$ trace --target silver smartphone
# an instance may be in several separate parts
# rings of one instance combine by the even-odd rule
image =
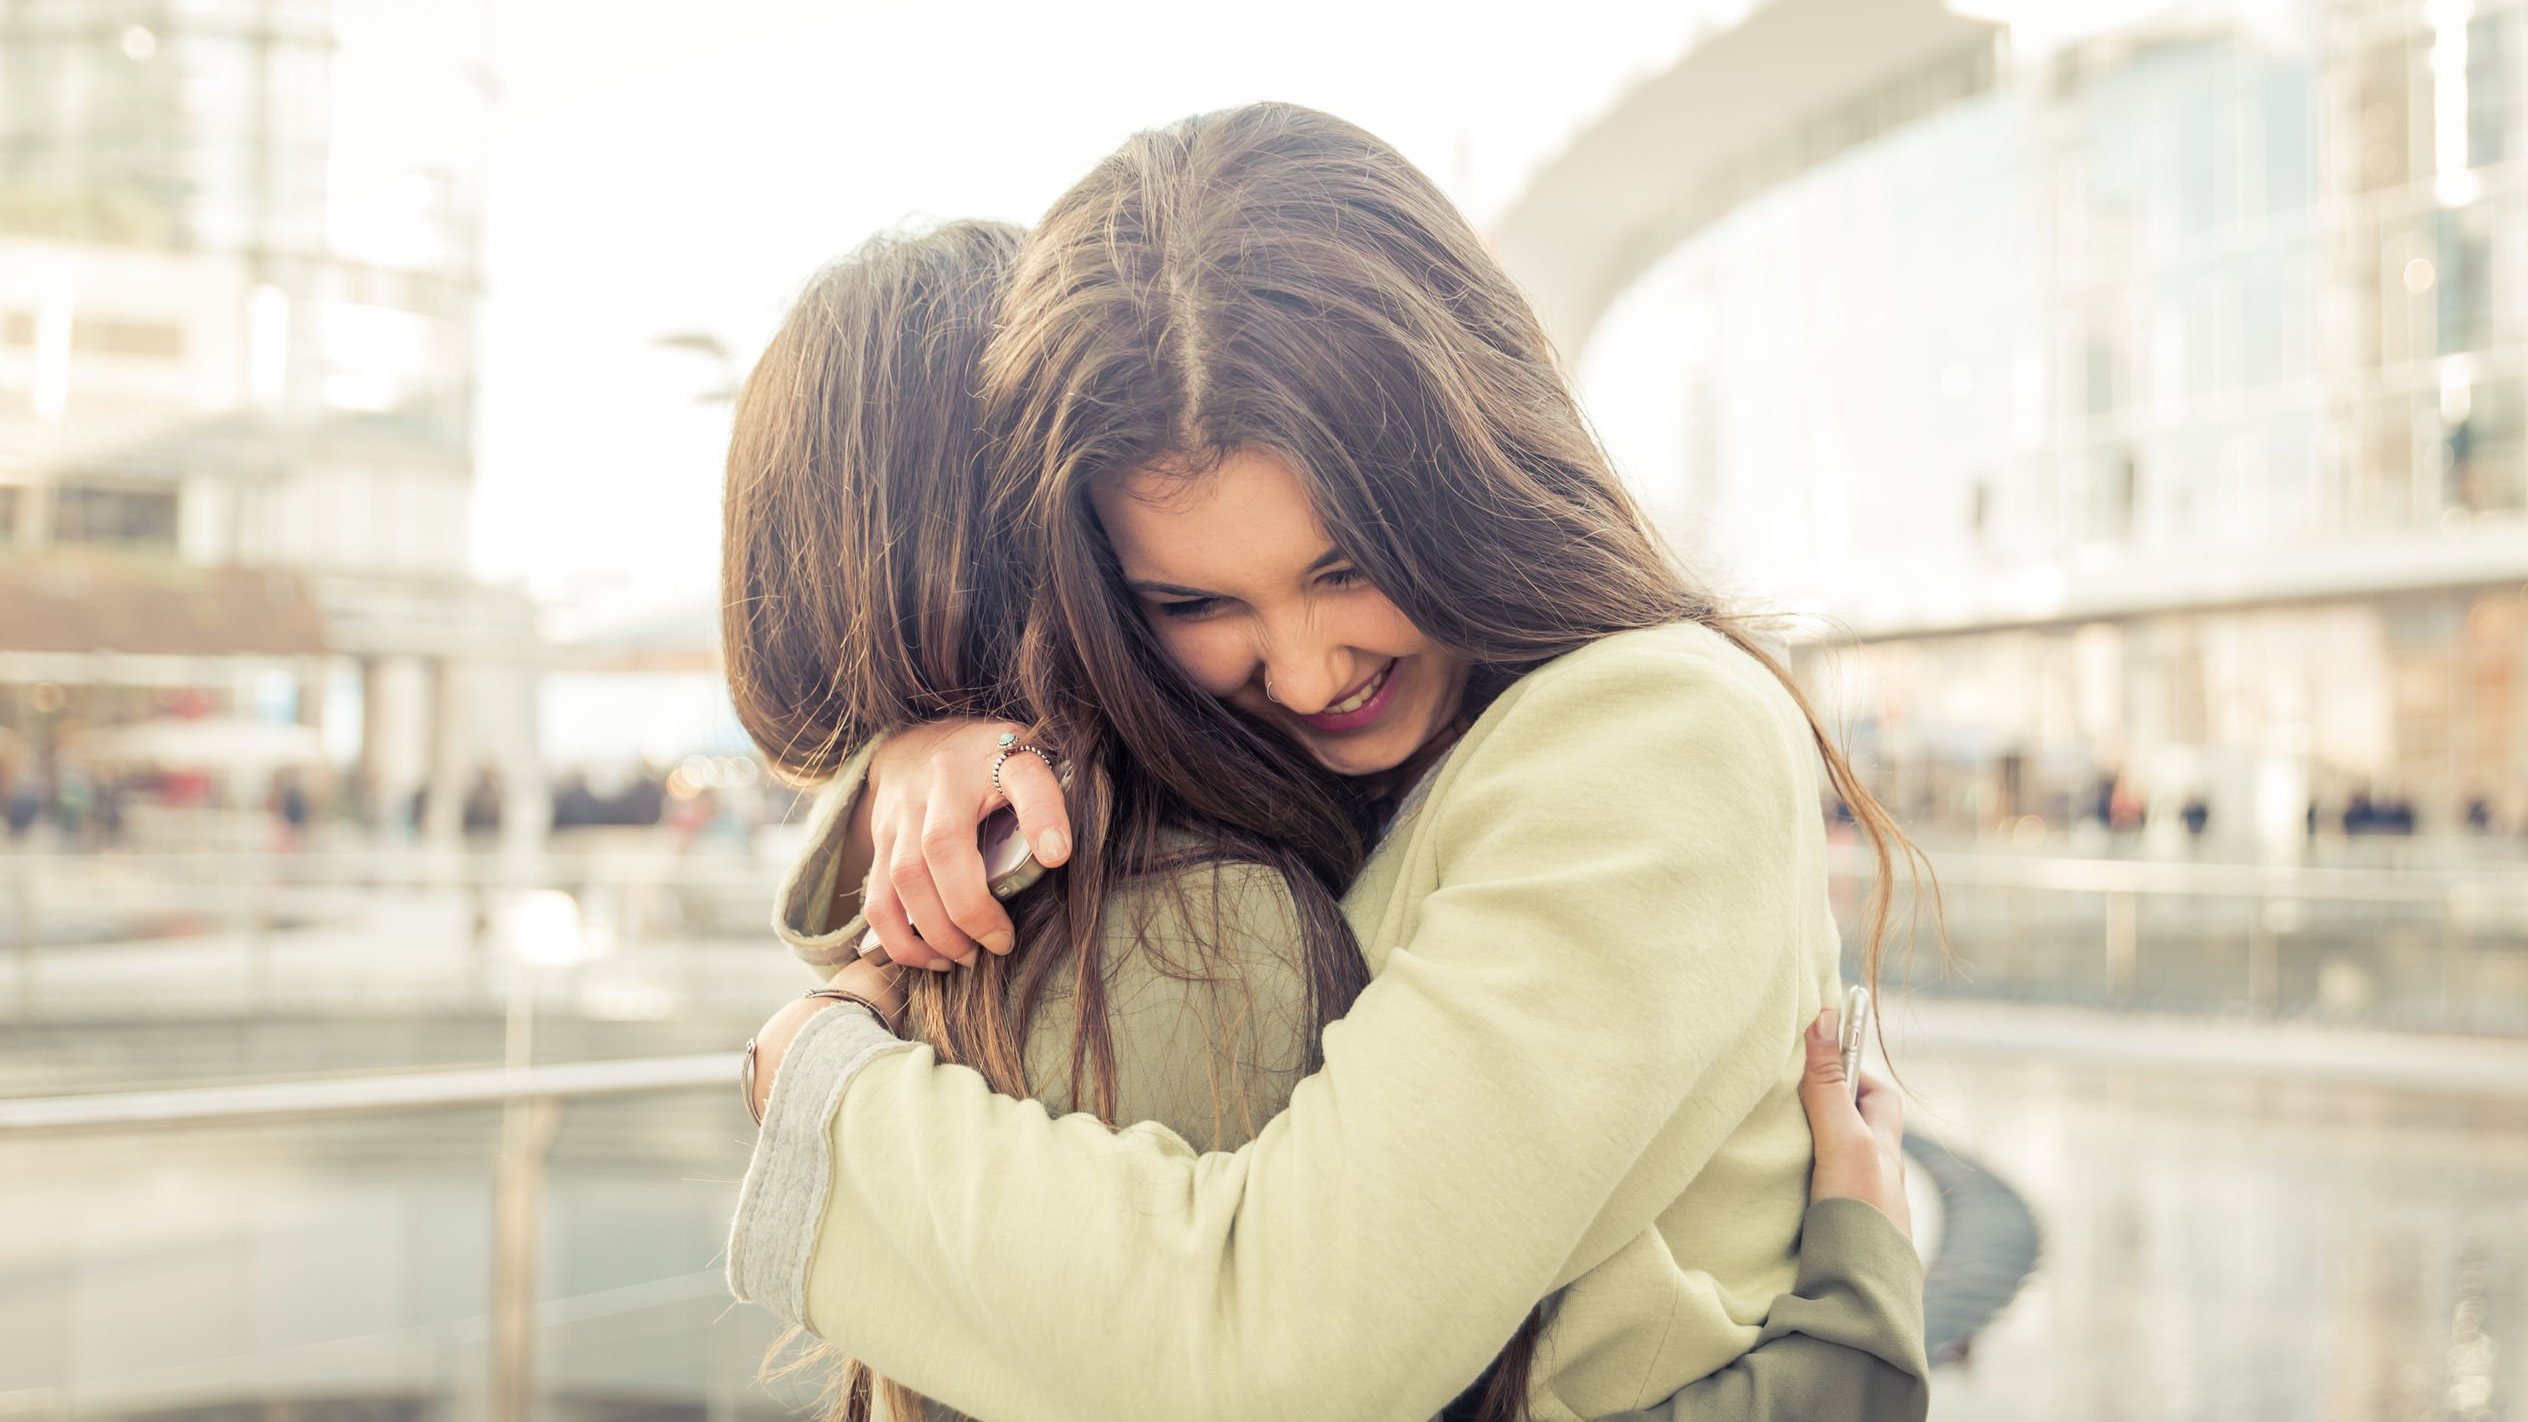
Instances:
[[[1007,900],[1039,881],[1046,868],[1036,860],[1024,840],[1015,809],[1005,804],[987,816],[979,829],[979,844],[988,890],[998,899]],[[1057,781],[1067,798],[1075,777],[1067,759],[1056,768]]]
[[[1860,1087],[1860,1065],[1870,1025],[1872,998],[1866,987],[1854,986],[1846,991],[1841,1015],[1839,1041],[1842,1066],[1849,1088],[1856,1102]]]
[[[1038,881],[1045,871],[1024,842],[1016,812],[1005,805],[987,817],[979,830],[979,843],[988,889],[998,899],[1007,900]]]

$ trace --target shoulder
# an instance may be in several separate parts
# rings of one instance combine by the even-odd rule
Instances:
[[[1191,858],[1125,879],[1105,903],[1098,929],[1116,1076],[1118,1120],[1156,1120],[1205,1149],[1234,1147],[1282,1108],[1305,1067],[1311,1040],[1310,986],[1292,893],[1279,872],[1266,865],[1200,852]],[[1039,1005],[1028,1031],[1031,1078],[1050,1105],[1071,1109],[1065,1090],[1074,1033],[1067,986],[1057,986]]]
[[[1612,827],[1658,828],[1662,841],[1774,847],[1817,808],[1820,771],[1806,717],[1772,670],[1726,637],[1702,626],[1679,624],[1613,635],[1547,663],[1506,689],[1468,732],[1439,773],[1423,809],[1442,855],[1489,846],[1520,855],[1539,842],[1603,851]]]
[[[1469,732],[1464,750],[1473,759],[1505,750],[1537,754],[1553,746],[1582,758],[1616,755],[1667,756],[1715,746],[1742,753],[1793,752],[1807,742],[1806,718],[1775,671],[1725,635],[1690,621],[1614,634],[1542,665],[1507,688]]]
[[[1145,958],[1161,968],[1177,963],[1211,976],[1219,970],[1279,976],[1289,971],[1298,930],[1298,911],[1291,887],[1275,867],[1226,855],[1190,835],[1168,845],[1167,858],[1149,870],[1120,880],[1107,904],[1099,926],[1111,963]]]

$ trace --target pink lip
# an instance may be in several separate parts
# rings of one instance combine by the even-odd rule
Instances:
[[[1385,678],[1376,694],[1360,707],[1344,713],[1323,713],[1298,718],[1313,731],[1330,734],[1346,733],[1364,728],[1377,720],[1391,700],[1395,689],[1394,671],[1398,663],[1393,660],[1376,676]],[[1347,690],[1336,702],[1358,692],[1358,686]]]

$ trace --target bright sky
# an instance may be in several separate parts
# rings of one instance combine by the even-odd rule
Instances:
[[[1414,156],[1482,223],[1505,207],[1527,173],[1636,78],[1666,66],[1701,25],[1744,11],[1744,0],[1570,0],[1478,22],[1479,8],[1304,0],[1253,9],[1153,3],[810,4],[802,0],[727,0],[710,7],[597,0],[501,0],[493,49],[504,91],[488,206],[474,558],[481,575],[524,582],[557,610],[558,633],[708,601],[716,579],[717,499],[729,412],[695,397],[734,378],[702,356],[657,346],[669,332],[710,331],[749,363],[808,274],[870,233],[912,219],[976,215],[1026,221],[1131,130],[1200,110],[1266,97],[1306,102],[1363,123]]]

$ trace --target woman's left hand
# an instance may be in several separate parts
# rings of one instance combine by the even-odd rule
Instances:
[[[1808,1116],[1814,1144],[1811,1199],[1856,1198],[1879,1208],[1910,1240],[1910,1205],[1905,1191],[1902,1158],[1902,1110],[1891,1084],[1864,1073],[1856,1102],[1841,1061],[1836,1012],[1829,1007],[1812,1024],[1805,1038],[1806,1063],[1798,1093]]]
[[[815,1013],[844,1005],[833,999],[805,997],[789,1002],[773,1014],[755,1036],[756,1064],[752,1107],[759,1119],[767,1108],[781,1060],[803,1026]],[[826,985],[855,994],[877,1004],[890,1030],[902,1017],[905,1002],[898,979],[903,970],[862,959],[846,965],[829,978]]]

